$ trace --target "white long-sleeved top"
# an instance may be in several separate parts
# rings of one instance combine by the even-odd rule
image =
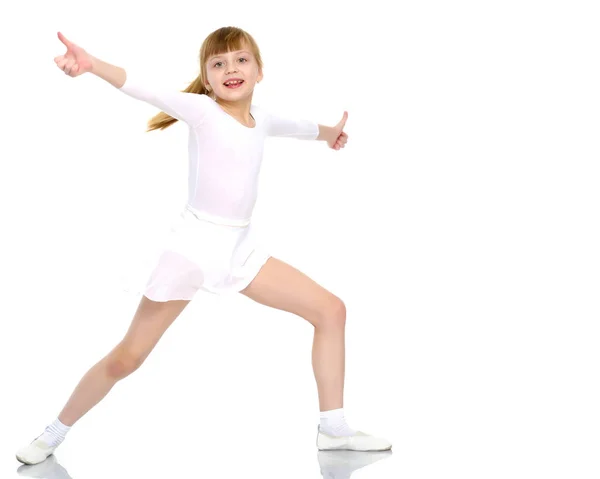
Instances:
[[[264,142],[267,136],[286,137],[308,140],[316,139],[319,132],[318,124],[310,120],[285,118],[271,113],[252,103],[250,111],[256,125],[251,128],[244,125],[230,115],[215,101],[207,95],[184,92],[149,86],[128,71],[126,81],[119,90],[136,99],[149,103],[175,118],[187,124],[189,132],[188,139],[189,164],[188,171],[188,204],[208,219],[220,223],[232,225],[249,225],[257,198],[258,178],[262,162]]]

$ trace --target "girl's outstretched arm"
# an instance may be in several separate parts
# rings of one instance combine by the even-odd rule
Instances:
[[[326,141],[327,145],[333,149],[338,150],[344,147],[349,136],[343,131],[347,118],[347,112],[344,112],[342,120],[335,126],[327,126],[304,119],[295,119],[282,116],[271,113],[268,114],[268,136],[289,137],[298,139]]]
[[[154,85],[149,86],[146,81],[139,79],[123,68],[104,61],[90,54],[82,48],[67,39],[59,31],[58,38],[67,48],[66,54],[55,57],[55,63],[66,74],[72,77],[76,77],[88,72],[104,80],[127,95],[150,104],[158,108],[174,118],[195,126],[199,124],[204,120],[207,110],[207,102],[211,100],[206,95],[202,95],[161,88]]]

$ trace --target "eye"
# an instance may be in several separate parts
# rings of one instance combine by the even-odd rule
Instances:
[[[217,62],[213,65],[216,67],[218,67],[218,65],[219,65],[223,62]]]
[[[243,60],[245,62],[249,61],[244,57],[243,57],[238,60],[242,61]]]

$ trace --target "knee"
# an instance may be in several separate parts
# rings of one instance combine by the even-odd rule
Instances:
[[[134,372],[141,366],[144,361],[144,355],[125,345],[119,345],[107,358],[107,362],[106,366],[109,377],[116,379],[122,379]]]
[[[319,320],[319,325],[326,327],[344,327],[346,320],[346,307],[344,301],[335,295],[331,295],[320,309]]]

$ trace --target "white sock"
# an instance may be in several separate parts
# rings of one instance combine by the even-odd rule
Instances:
[[[53,423],[47,426],[44,432],[38,439],[42,440],[51,447],[56,447],[62,443],[71,427],[65,425],[57,418]]]
[[[357,432],[349,427],[345,420],[343,408],[342,408],[320,412],[320,427],[321,431],[329,435],[336,436],[349,436],[354,434]]]

